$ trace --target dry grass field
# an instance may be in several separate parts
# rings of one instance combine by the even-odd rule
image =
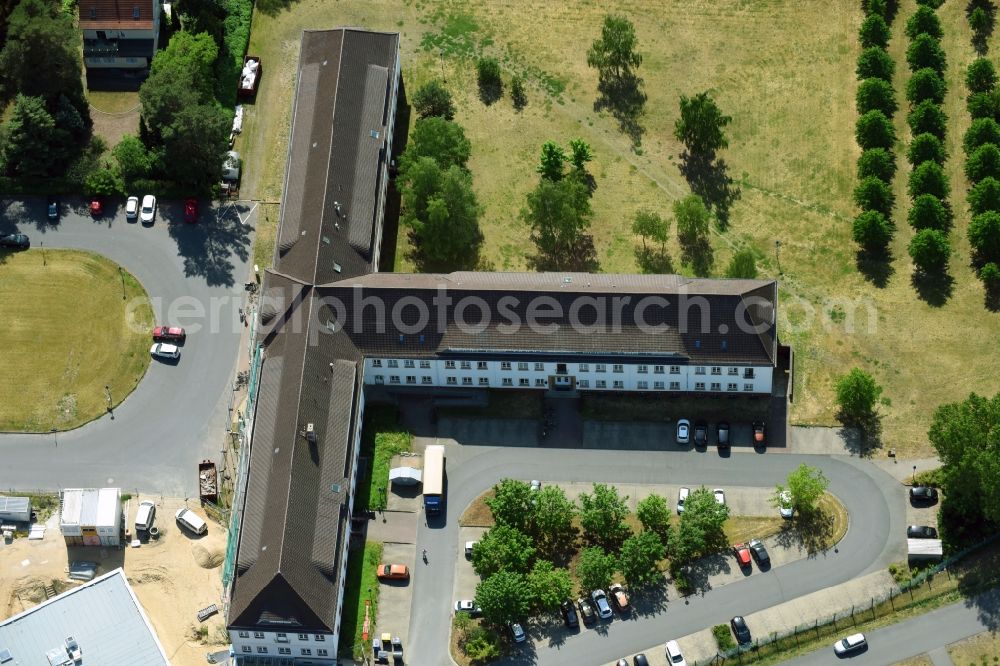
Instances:
[[[119,403],[133,390],[148,368],[152,312],[144,289],[128,272],[119,272],[119,265],[101,257],[82,251],[34,249],[4,256],[0,270],[0,311],[4,320],[0,330],[0,349],[4,350],[5,381],[0,382],[0,431],[43,431],[72,429],[106,413],[108,404],[104,387],[109,385],[114,406]]]
[[[743,194],[732,206],[729,229],[714,235],[715,274],[722,274],[734,248],[750,247],[758,254],[761,274],[781,279],[780,337],[797,349],[797,386],[791,419],[801,423],[834,423],[833,381],[854,365],[870,370],[885,388],[884,442],[903,455],[928,453],[925,432],[935,406],[975,391],[991,394],[999,389],[1000,345],[988,343],[1000,332],[1000,315],[986,311],[982,287],[969,267],[960,140],[969,120],[964,108],[964,67],[973,58],[962,3],[947,3],[939,10],[944,26],[950,90],[945,104],[952,124],[948,142],[956,226],[953,236],[952,292],[942,305],[922,301],[912,285],[908,245],[905,144],[898,149],[897,232],[889,275],[876,287],[858,271],[850,227],[857,146],[854,142],[857,32],[861,17],[857,0],[622,0],[614,6],[634,22],[644,60],[640,70],[647,92],[641,147],[634,149],[613,118],[593,111],[597,77],[586,65],[586,49],[599,32],[606,5],[592,0],[359,1],[334,3],[305,0],[274,16],[255,14],[250,49],[268,63],[255,109],[249,111],[240,147],[246,161],[243,195],[276,202],[280,200],[300,29],[352,25],[401,32],[403,81],[410,96],[428,78],[444,77],[458,104],[458,117],[474,147],[470,167],[481,204],[486,261],[498,270],[524,270],[531,249],[525,226],[517,219],[526,194],[538,180],[534,169],[541,142],[581,137],[590,142],[596,155],[589,168],[595,179],[593,234],[602,271],[637,271],[630,219],[640,207],[669,212],[673,201],[690,191],[678,167],[680,147],[672,135],[679,95],[709,90],[733,120],[724,157]],[[477,98],[470,56],[479,52],[498,56],[508,76],[518,73],[528,81],[529,105],[516,114],[508,97],[487,108]],[[916,0],[902,0],[891,46],[897,62],[897,95],[905,105],[905,19],[913,12]],[[405,235],[398,243],[396,270],[407,270]],[[676,240],[668,244],[676,271],[685,272]],[[900,140],[908,142],[904,111],[895,117]],[[775,242],[780,240],[780,272]]]
[[[948,646],[948,653],[955,666],[994,666],[1000,663],[1000,636],[995,632],[986,631]]]

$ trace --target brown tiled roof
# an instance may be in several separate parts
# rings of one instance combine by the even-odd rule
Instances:
[[[79,19],[80,28],[84,30],[102,30],[106,29],[127,30],[151,30],[154,26],[154,13],[159,7],[157,0],[79,0]],[[135,8],[139,8],[139,19],[135,18],[134,13]]]
[[[294,108],[288,161],[275,266],[277,270],[309,283],[321,283],[371,273],[376,241],[376,202],[378,198],[379,174],[385,160],[387,106],[394,90],[398,34],[345,29],[330,31],[307,31],[303,32]]]

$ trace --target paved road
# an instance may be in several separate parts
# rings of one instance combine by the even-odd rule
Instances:
[[[508,664],[604,664],[623,656],[728,620],[734,615],[754,612],[880,569],[905,556],[905,497],[902,487],[877,468],[848,457],[738,453],[726,458],[689,451],[624,451],[450,446],[447,453],[448,485],[447,520],[419,525],[417,549],[427,548],[430,563],[415,572],[410,632],[411,649],[424,665],[449,665],[448,644],[454,573],[458,550],[458,519],[466,505],[502,477],[554,481],[581,481],[703,484],[711,488],[747,484],[748,479],[761,486],[782,482],[791,470],[803,462],[821,468],[830,480],[830,490],[842,499],[851,516],[851,526],[838,551],[798,561],[685,600],[674,599],[634,614],[632,620],[615,619],[598,630],[587,630],[556,645],[536,629],[530,630],[531,639]]]
[[[869,644],[867,651],[846,659],[837,658],[830,647],[788,662],[789,666],[818,666],[838,664],[859,664],[882,665],[913,657],[987,630],[996,631],[1000,622],[1000,591],[995,590],[969,600],[956,603],[900,623],[866,634]]]
[[[135,391],[109,415],[72,431],[56,435],[0,434],[0,489],[50,489],[112,485],[167,495],[187,496],[196,493],[196,461],[204,457],[218,458],[228,414],[228,388],[236,362],[242,328],[238,318],[248,272],[252,226],[240,224],[238,214],[247,219],[248,208],[202,211],[200,225],[184,225],[179,204],[160,206],[153,227],[125,222],[123,204],[106,207],[105,216],[96,222],[87,214],[83,201],[64,202],[59,223],[53,226],[46,221],[44,201],[0,199],[0,233],[18,231],[29,235],[33,248],[76,248],[95,251],[119,263],[139,279],[153,301],[157,321],[184,326],[189,332],[178,363],[168,364],[155,360]]]

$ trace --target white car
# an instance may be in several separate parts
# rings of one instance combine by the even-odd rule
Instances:
[[[127,200],[125,210],[126,220],[134,220],[138,217],[139,199],[135,196],[130,196]]]
[[[180,354],[179,348],[175,345],[167,343],[154,343],[150,349],[150,353],[154,356],[171,359],[175,359],[179,358]]]
[[[152,195],[145,195],[142,200],[142,205],[140,213],[140,221],[145,224],[152,224],[154,219],[156,206],[156,198]]]
[[[472,558],[473,549],[477,541],[467,541],[465,544],[465,554],[467,558]]]
[[[189,509],[185,508],[181,508],[175,514],[175,520],[179,525],[193,533],[199,535],[207,533],[207,523],[198,515]]]
[[[593,591],[591,596],[600,618],[604,619],[608,619],[612,617],[613,613],[607,598],[606,594],[603,590],[599,589]]]
[[[666,643],[665,650],[668,663],[674,666],[686,666],[686,662],[683,656],[676,640],[671,640]]]
[[[481,609],[476,606],[474,600],[467,599],[465,600],[457,600],[454,607],[456,613],[463,612],[468,613],[473,616],[477,616],[481,613]]]
[[[541,489],[541,482],[538,480],[531,480],[530,485],[531,492],[532,491],[537,491]]]
[[[835,654],[839,655],[843,655],[864,649],[867,645],[865,636],[861,633],[857,633],[849,636],[835,643],[834,648]]]
[[[714,497],[717,503],[721,505],[726,505],[724,489],[717,488],[713,490]]]
[[[681,419],[677,421],[676,440],[678,444],[688,444],[690,440],[690,422],[686,419]]]
[[[679,489],[677,504],[676,510],[678,514],[682,514],[684,511],[684,507],[686,500],[691,492],[688,487],[683,487]]]
[[[792,496],[790,491],[785,490],[780,493],[778,498],[779,500],[779,513],[782,518],[786,519],[790,519],[793,517],[794,509],[792,506]]]

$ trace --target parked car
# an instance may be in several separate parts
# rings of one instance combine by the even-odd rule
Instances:
[[[609,589],[611,596],[616,606],[620,612],[625,613],[630,610],[630,606],[628,598],[621,584],[612,584]]]
[[[473,549],[477,541],[467,541],[465,544],[465,556],[471,559],[472,555]]]
[[[598,615],[603,619],[610,619],[613,615],[612,610],[608,601],[606,593],[602,590],[599,589],[592,592],[591,597],[596,608]]]
[[[743,568],[748,568],[751,564],[751,557],[750,550],[746,544],[734,544],[732,548],[733,553],[739,565]]]
[[[717,503],[724,505],[726,505],[724,489],[717,488],[713,490],[714,497]]]
[[[751,642],[752,638],[746,622],[742,616],[736,616],[731,619],[730,626],[739,644],[747,644]]]
[[[865,649],[868,645],[865,636],[861,633],[856,633],[836,642],[833,647],[835,652],[838,656],[848,654]]]
[[[89,209],[91,216],[95,218],[100,217],[103,213],[103,204],[100,198],[95,197],[90,200],[89,205]]]
[[[616,666],[629,666],[628,661],[626,658],[621,658],[616,662]]]
[[[30,246],[30,241],[27,235],[18,233],[16,234],[10,234],[0,235],[0,247],[3,247],[17,249],[28,249]]]
[[[673,666],[686,666],[686,662],[683,656],[676,640],[671,640],[666,643],[665,650],[667,661]]]
[[[140,221],[144,224],[152,224],[154,220],[156,207],[156,198],[152,195],[145,195],[142,200],[142,205],[140,211]]]
[[[180,354],[179,348],[176,345],[167,343],[155,343],[150,349],[150,353],[154,356],[162,358],[175,359],[179,358]]]
[[[383,564],[378,564],[377,573],[377,578],[381,580],[409,580],[410,574],[407,566],[402,564]]]
[[[521,624],[516,622],[507,623],[514,642],[519,643],[526,641],[526,634]]]
[[[648,660],[642,652],[633,656],[633,666],[649,666]]]
[[[455,602],[454,608],[456,613],[462,612],[467,613],[474,618],[481,614],[481,608],[476,606],[474,600],[467,599],[465,600],[460,600]]]
[[[690,440],[690,422],[686,419],[681,419],[677,421],[676,440],[678,444],[688,444]]]
[[[569,628],[579,628],[579,621],[577,613],[571,600],[567,599],[561,603],[560,608],[564,623]]]
[[[696,422],[694,429],[694,445],[697,447],[702,447],[707,445],[707,437],[708,427],[706,423],[702,422]]]
[[[181,508],[175,514],[175,520],[181,527],[199,535],[207,533],[207,523],[198,515],[189,509],[185,508]]]
[[[719,449],[728,449],[730,446],[729,434],[730,428],[728,423],[723,421],[718,424],[717,429],[717,438],[718,442],[717,445]]]
[[[531,480],[530,485],[530,487],[531,491],[535,492],[540,490],[541,488],[541,482],[538,480]]]
[[[47,205],[47,215],[49,220],[54,222],[58,220],[59,216],[59,202],[57,198],[53,197],[49,197]]]
[[[754,558],[761,567],[770,566],[770,561],[769,554],[764,544],[758,539],[752,539],[747,544]]]
[[[130,196],[127,200],[125,210],[126,220],[133,221],[138,218],[139,202],[138,196]]]
[[[684,506],[687,499],[690,493],[690,489],[686,487],[681,487],[679,490],[677,503],[676,510],[678,514],[682,514],[684,511]]]
[[[789,490],[785,490],[780,493],[778,497],[779,501],[779,513],[782,518],[787,519],[791,519],[794,513],[794,509],[792,505],[792,496]]]
[[[939,536],[935,528],[928,526],[922,526],[912,525],[907,528],[907,537],[919,539],[923,538],[930,539],[935,539]]]
[[[186,336],[185,330],[180,327],[158,326],[153,329],[152,336],[155,341],[162,341],[179,342],[184,340]]]
[[[766,448],[767,443],[766,440],[766,431],[764,422],[758,421],[753,423],[753,445],[757,448]]]
[[[151,501],[145,500],[140,503],[137,510],[135,522],[135,529],[137,533],[141,531],[148,532],[149,528],[153,526],[155,515],[155,504]]]
[[[187,198],[184,203],[184,219],[186,223],[196,223],[198,219],[198,207],[196,198]]]
[[[592,624],[596,621],[596,614],[592,606],[589,601],[581,597],[577,601],[577,606],[580,612],[580,616],[584,624],[588,626]]]
[[[938,497],[937,489],[933,487],[923,486],[915,486],[910,488],[909,495],[912,503],[933,503],[937,501]]]

